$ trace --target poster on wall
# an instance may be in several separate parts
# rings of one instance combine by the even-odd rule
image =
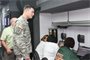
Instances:
[[[57,33],[57,29],[55,29],[49,28],[49,35],[54,35],[56,37],[56,41],[58,37]]]

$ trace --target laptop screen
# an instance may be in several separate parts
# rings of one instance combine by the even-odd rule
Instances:
[[[79,47],[77,53],[78,56],[83,56],[90,53],[90,48],[83,47]]]

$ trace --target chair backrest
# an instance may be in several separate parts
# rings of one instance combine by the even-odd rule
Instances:
[[[40,60],[40,59],[39,55],[37,51],[35,51],[33,55],[34,60]]]
[[[90,54],[87,54],[80,59],[82,60],[90,60]]]
[[[41,59],[43,60],[49,60],[45,57],[43,58]]]

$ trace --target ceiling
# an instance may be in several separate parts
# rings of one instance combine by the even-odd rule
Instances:
[[[3,7],[4,6],[10,1],[8,0],[0,0],[0,11]]]
[[[14,0],[0,0],[0,11],[3,7],[4,6],[10,1],[16,1]],[[28,1],[26,2],[31,1],[38,1],[36,0],[20,0],[22,1],[26,1],[24,2]]]
[[[85,1],[81,0],[80,1],[68,4],[60,6],[53,8],[42,11],[40,12],[43,13],[55,13],[62,12],[69,11],[77,9],[87,8],[90,7],[90,0],[83,0]]]

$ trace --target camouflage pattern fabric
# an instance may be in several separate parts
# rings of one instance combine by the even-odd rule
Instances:
[[[23,55],[17,55],[16,58],[16,60],[21,60],[22,56]]]
[[[31,38],[30,31],[29,29],[27,20],[22,16],[20,16],[17,20],[14,25],[14,30],[13,34],[14,32],[13,41],[14,46],[13,47],[15,55],[22,55],[22,56],[24,59],[30,55],[28,54],[32,52]]]

